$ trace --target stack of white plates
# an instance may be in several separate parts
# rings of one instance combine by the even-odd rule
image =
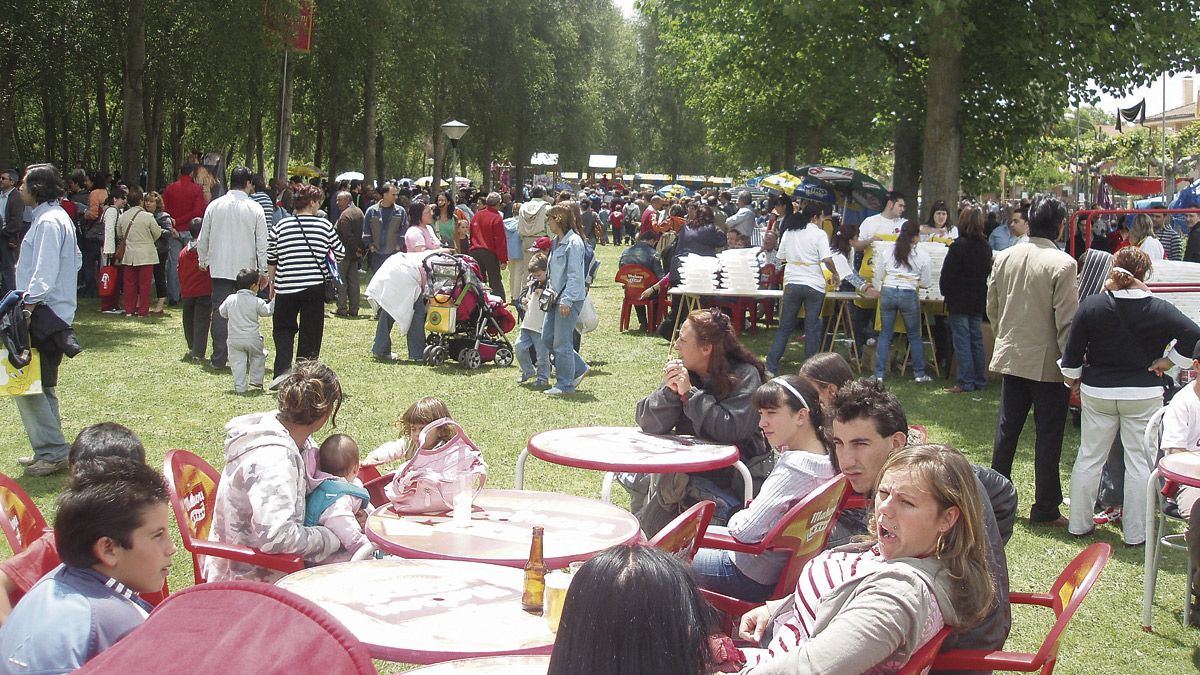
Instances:
[[[749,293],[756,292],[759,286],[758,248],[745,248],[743,249],[728,249],[718,254],[718,258],[721,268],[722,288],[731,291]]]
[[[926,295],[921,299],[939,300],[943,298],[940,288],[940,279],[945,258],[948,252],[948,246],[940,242],[919,242],[918,249],[923,252],[930,258],[932,271],[931,276],[933,282]]]
[[[686,292],[710,292],[716,289],[716,276],[720,268],[719,262],[715,257],[687,254],[680,263],[679,272],[681,282],[679,288]]]

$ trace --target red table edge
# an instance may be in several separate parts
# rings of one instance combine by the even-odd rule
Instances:
[[[566,457],[546,452],[537,447],[535,443],[539,436],[548,432],[542,432],[529,439],[527,449],[531,455],[549,463],[576,468],[601,471],[644,473],[688,473],[706,471],[730,467],[734,466],[741,459],[740,452],[735,445],[726,446],[735,449],[731,459],[718,459],[682,464],[677,462],[658,464],[650,463],[634,466],[622,463]]]
[[[1162,462],[1160,461],[1157,468],[1161,477],[1183,485],[1194,487],[1200,487],[1200,477],[1189,474],[1181,474],[1168,468],[1164,467]]]
[[[482,652],[432,652],[425,650],[381,646],[363,642],[362,643],[372,658],[394,662],[421,665],[432,665],[448,661],[488,657],[511,656],[542,656],[551,655],[555,643],[511,650],[488,651]]]

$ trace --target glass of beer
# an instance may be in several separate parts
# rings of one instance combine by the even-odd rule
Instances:
[[[557,632],[566,595],[573,575],[563,570],[556,570],[547,574],[545,578],[544,613],[549,629],[553,632]]]

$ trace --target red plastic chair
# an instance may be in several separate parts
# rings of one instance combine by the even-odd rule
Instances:
[[[0,472],[0,507],[3,511],[3,516],[0,520],[0,526],[14,554],[21,552],[31,543],[42,536],[48,528],[45,520],[34,502],[15,480]]]
[[[368,481],[363,481],[363,486],[367,491],[370,496],[370,502],[372,506],[379,507],[388,504],[389,500],[385,493],[384,488],[391,483],[395,476],[395,472],[390,472],[383,475],[379,475],[376,469],[376,477]],[[360,479],[363,474],[360,470]]]
[[[1057,619],[1036,653],[956,649],[941,653],[933,662],[936,670],[955,670],[1040,672],[1044,675],[1050,675],[1054,670],[1063,635],[1070,621],[1104,569],[1112,553],[1111,546],[1105,543],[1095,543],[1083,550],[1058,577],[1048,593],[1010,593],[1010,603],[1044,606],[1052,609]]]
[[[657,283],[661,279],[644,265],[621,265],[613,280],[623,285],[625,289],[619,322],[619,333],[629,329],[631,308],[638,306],[647,307],[647,332],[653,332],[665,314],[666,293],[662,290],[654,297],[642,301],[639,296],[645,289]]]
[[[648,545],[664,550],[689,564],[699,549],[701,540],[704,536],[715,510],[715,502],[706,500],[697,503],[661,529],[654,537],[649,540]]]
[[[301,556],[286,554],[267,554],[242,545],[208,540],[220,474],[202,458],[185,450],[173,449],[166,454],[163,472],[183,545],[192,555],[195,583],[201,584],[207,581],[202,572],[201,556],[212,556],[289,573],[304,569]]]
[[[700,542],[702,547],[758,554],[771,550],[785,550],[790,556],[769,599],[778,599],[790,595],[794,590],[804,565],[823,550],[831,530],[842,508],[843,497],[847,494],[849,484],[844,475],[838,474],[814,490],[785,513],[758,544],[746,544],[738,541],[728,534],[706,533]],[[761,603],[750,602],[706,590],[701,591],[716,608],[733,617],[743,614]]]
[[[231,675],[259,675],[263,673],[316,673],[373,674],[377,672],[366,648],[342,623],[315,603],[272,585],[255,582],[235,581],[192,586],[177,593],[162,603],[140,627],[87,663],[78,673],[132,673],[207,672]]]
[[[932,664],[939,652],[943,643],[951,633],[953,629],[949,626],[945,626],[919,649],[911,655],[909,660],[897,671],[897,675],[923,675]]]

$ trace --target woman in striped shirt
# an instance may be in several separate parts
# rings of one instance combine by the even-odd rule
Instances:
[[[793,597],[765,604],[742,616],[741,634],[759,641],[774,616],[773,639],[767,651],[747,654],[753,675],[808,673],[895,673],[945,625],[961,629],[975,625],[987,615],[996,592],[984,541],[983,510],[973,469],[961,452],[944,445],[921,445],[902,449],[889,456],[876,483],[874,512],[869,526],[871,541],[825,551],[804,566]]]
[[[752,405],[758,410],[760,427],[773,447],[780,451],[780,456],[757,496],[749,507],[733,515],[729,520],[728,533],[741,543],[754,544],[760,542],[774,524],[793,506],[817,487],[835,475],[837,468],[830,453],[830,446],[821,429],[824,419],[817,389],[806,379],[796,374],[772,379],[758,387],[752,398]],[[702,549],[694,557],[693,566],[698,584],[703,588],[749,601],[765,601],[774,589],[788,557],[787,552],[771,551],[758,555],[715,549]],[[720,531],[719,526],[709,530]]]
[[[267,253],[268,269],[276,305],[273,321],[273,336],[275,347],[274,375],[277,379],[292,368],[294,352],[299,359],[315,359],[319,357],[324,325],[324,281],[328,275],[325,259],[330,250],[338,261],[346,255],[344,247],[329,220],[316,215],[322,195],[320,188],[304,184],[296,193],[293,200],[294,215],[282,219],[269,229]]]

